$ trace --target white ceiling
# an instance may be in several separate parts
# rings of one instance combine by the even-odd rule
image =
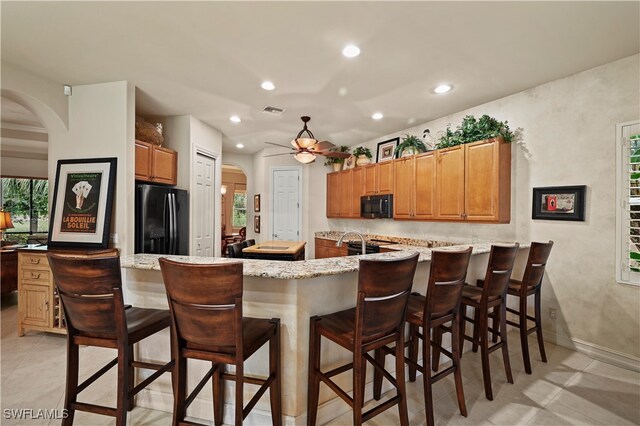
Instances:
[[[286,144],[301,128],[300,115],[311,115],[310,128],[319,139],[328,139],[337,144],[353,145],[495,99],[640,52],[640,2],[208,2],[1,2],[2,59],[62,83],[77,85],[122,80],[131,81],[136,87],[136,109],[141,115],[175,115],[190,114],[224,132],[223,150],[251,153],[264,148],[264,140]],[[357,59],[346,59],[340,52],[347,43],[357,43],[363,52]],[[453,92],[438,96],[431,91],[440,81],[454,84]],[[260,112],[266,104],[287,109],[281,117],[273,117]],[[268,93],[259,87],[262,80],[273,80],[277,90]],[[228,118],[235,113],[243,119],[241,124],[232,124]],[[378,110],[386,116],[377,122],[369,117]],[[240,142],[247,146],[242,152],[234,147]]]

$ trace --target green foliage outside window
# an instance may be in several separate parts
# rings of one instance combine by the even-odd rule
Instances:
[[[232,227],[239,228],[246,227],[246,213],[247,199],[246,192],[234,192],[233,197]]]
[[[26,234],[47,233],[49,225],[48,198],[48,181],[44,179],[34,179],[2,178],[2,193],[1,200],[3,208],[11,213],[12,220],[14,228],[6,230],[6,236],[9,240],[9,234],[21,233]]]

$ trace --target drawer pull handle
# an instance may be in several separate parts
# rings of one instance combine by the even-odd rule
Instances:
[[[31,272],[31,278],[34,279],[39,279],[40,277],[40,273],[35,273]]]
[[[38,264],[40,263],[40,259],[38,258],[30,258],[30,263],[33,264]]]
[[[47,302],[49,301],[45,302],[45,310],[48,311],[49,311],[49,302]]]

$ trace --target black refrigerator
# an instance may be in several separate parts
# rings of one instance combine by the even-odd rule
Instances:
[[[135,203],[135,253],[169,254],[176,255],[189,255],[189,214],[188,195],[187,191],[168,187],[144,184],[136,184]]]

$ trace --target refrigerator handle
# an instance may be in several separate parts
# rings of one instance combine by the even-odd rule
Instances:
[[[175,255],[177,251],[176,248],[176,207],[175,194],[171,193],[170,196],[170,208],[169,212],[170,216],[169,224],[170,228],[170,253]]]
[[[165,194],[164,198],[163,215],[163,224],[164,232],[163,245],[162,249],[164,253],[169,253],[170,230],[169,226],[170,222],[170,216],[169,212],[170,208],[170,194]]]

